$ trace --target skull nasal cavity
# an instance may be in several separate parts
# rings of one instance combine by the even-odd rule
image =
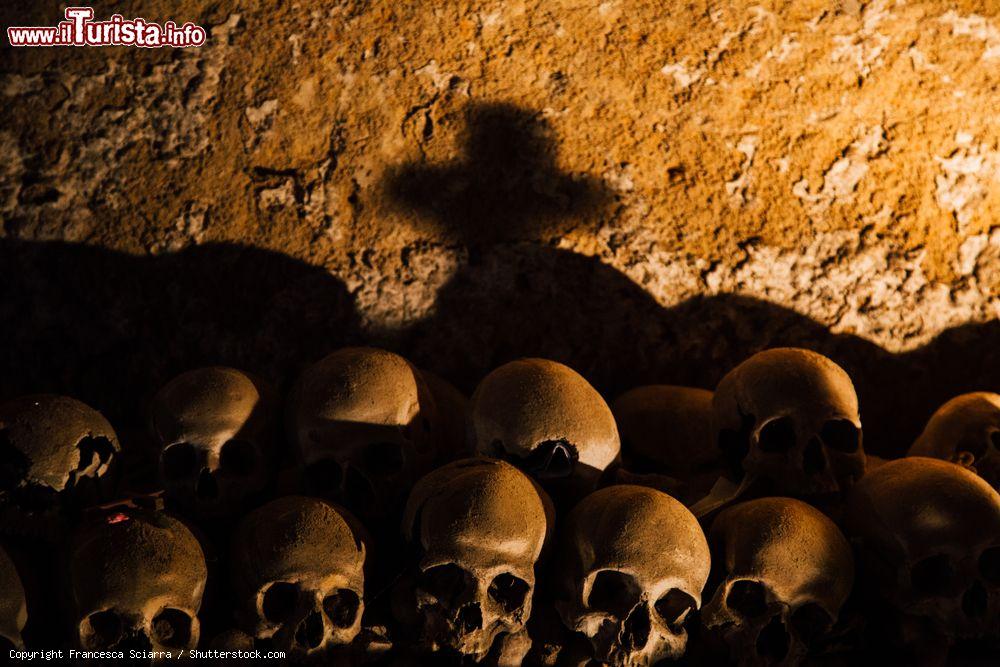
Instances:
[[[295,641],[297,645],[309,649],[313,649],[319,647],[323,639],[323,623],[321,615],[317,611],[313,611],[300,623],[295,633]]]
[[[806,447],[803,456],[803,469],[806,474],[811,475],[821,472],[826,468],[826,461],[821,442],[816,438],[811,438]]]
[[[625,620],[623,631],[622,642],[625,649],[629,651],[635,651],[643,649],[648,642],[651,626],[648,608],[645,604],[638,604],[631,612]]]
[[[783,624],[780,617],[776,615],[771,620],[760,632],[756,642],[756,652],[760,657],[773,662],[779,662],[786,657],[790,643],[790,637]]]
[[[481,610],[478,603],[469,603],[461,608],[456,617],[456,627],[459,632],[465,634],[481,629],[483,622]]]
[[[767,608],[766,593],[763,585],[758,582],[750,580],[741,580],[733,583],[726,599],[726,605],[747,618],[753,618],[763,615]]]
[[[763,426],[758,437],[758,444],[763,451],[781,453],[786,452],[794,447],[796,440],[794,424],[790,417],[781,417],[770,421]]]
[[[846,420],[838,419],[827,421],[823,426],[820,433],[820,437],[825,444],[832,449],[846,453],[852,453],[858,450],[860,443],[860,432],[855,425]]]
[[[208,469],[202,469],[197,481],[195,492],[199,500],[206,501],[212,501],[217,499],[219,490],[217,482],[213,474]]]

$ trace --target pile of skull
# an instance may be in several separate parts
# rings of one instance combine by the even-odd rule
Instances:
[[[511,362],[486,375],[470,398],[396,354],[368,347],[337,350],[304,371],[282,403],[261,379],[232,368],[214,367],[184,372],[155,394],[149,409],[150,486],[140,494],[122,471],[122,449],[111,425],[96,411],[74,399],[50,395],[27,396],[0,405],[0,525],[7,553],[0,552],[0,642],[90,650],[275,649],[294,659],[334,663],[422,664],[432,659],[464,663],[645,665],[683,657],[692,663],[795,664],[808,659],[881,654],[942,661],[969,646],[995,654],[1000,625],[1000,395],[984,393],[961,395],[939,408],[905,458],[887,461],[864,455],[857,395],[848,374],[827,357],[798,348],[760,351],[728,373],[714,391],[663,385],[636,387],[609,405],[583,377],[560,363],[535,358]]]

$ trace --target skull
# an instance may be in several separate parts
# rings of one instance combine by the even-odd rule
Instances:
[[[615,485],[598,490],[581,501],[568,516],[560,534],[557,610],[567,628],[587,636],[596,660],[615,666],[649,665],[663,659],[675,659],[684,655],[688,636],[684,624],[690,612],[700,607],[702,590],[710,571],[710,555],[706,539],[695,517],[679,501],[655,489],[631,485]]]
[[[289,410],[291,436],[305,470],[306,487],[311,493],[343,502],[349,509],[369,518],[385,518],[401,505],[409,488],[429,467],[435,456],[435,410],[433,400],[419,372],[402,357],[386,351],[370,348],[345,348],[329,355],[304,372],[292,393]]]
[[[623,471],[619,474],[620,481],[637,483],[671,491],[682,500],[695,500],[705,495],[722,472],[722,460],[711,432],[711,418],[712,392],[702,389],[665,385],[650,385],[635,388],[620,396],[611,406],[622,440]]]
[[[287,652],[295,659],[320,659],[350,644],[360,632],[363,605],[366,550],[356,518],[323,500],[299,496],[287,496],[275,500],[253,511],[242,520],[234,537],[232,548],[232,572],[238,619],[243,630],[254,637]]]
[[[922,433],[909,450],[909,456],[923,456],[949,460],[975,471],[996,489],[1000,490],[1000,395],[994,393],[978,392],[961,395],[945,403],[933,415]]]
[[[548,499],[535,482],[507,463],[492,458],[458,460],[430,473],[416,484],[407,503],[403,523],[404,538],[420,553],[412,600],[406,601],[406,613],[416,612],[422,633],[418,643],[423,650],[453,652],[477,660],[483,659],[497,640],[520,633],[530,616],[535,585],[535,567],[555,520]]]
[[[522,359],[508,363],[493,371],[482,380],[472,396],[470,410],[470,442],[476,453],[508,460],[535,477],[561,505],[568,505],[594,489],[603,471],[619,457],[620,446],[617,428],[611,411],[599,393],[581,376],[567,366],[545,359]]]
[[[847,498],[846,531],[858,542],[860,567],[868,586],[902,614],[927,619],[933,628],[948,638],[980,638],[1000,632],[1000,494],[972,472],[949,462],[923,457],[910,457],[889,462],[863,477]]]
[[[0,406],[0,500],[4,527],[34,531],[40,524],[53,527],[61,507],[79,508],[98,501],[111,491],[111,472],[120,448],[115,432],[101,414],[75,399],[52,395],[35,395],[14,399]]]
[[[835,524],[821,512],[800,501],[788,498],[760,498],[729,507],[716,516],[709,532],[714,564],[713,579],[720,581],[703,612],[703,623],[713,635],[720,637],[729,645],[732,657],[742,664],[799,664],[812,644],[829,632],[852,588],[854,576],[854,564],[850,545]]]
[[[116,507],[101,513],[97,519],[81,528],[71,549],[70,572],[73,600],[77,614],[77,643],[85,650],[118,650],[177,651],[194,648],[198,644],[200,627],[197,615],[206,583],[207,572],[205,558],[199,542],[181,522],[165,514],[131,507]]]
[[[719,446],[746,482],[760,481],[766,489],[817,500],[837,497],[851,483],[864,473],[865,457],[861,441],[861,426],[856,393],[847,373],[831,360],[812,351],[792,348],[779,348],[760,352],[733,369],[720,381],[713,399],[713,416]]]
[[[151,425],[153,436],[160,447],[159,472],[168,497],[199,517],[219,517],[233,514],[264,489],[270,480],[275,455],[274,438],[275,405],[270,390],[260,381],[236,369],[221,367],[210,367],[186,372],[175,378],[158,392],[151,407]]]
[[[4,550],[0,549],[0,649],[6,656],[11,649],[19,649],[24,648],[22,633],[27,620],[27,610],[25,594],[20,578],[13,562]]]

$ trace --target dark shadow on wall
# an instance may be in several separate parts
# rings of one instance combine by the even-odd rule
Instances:
[[[407,330],[403,352],[470,391],[482,375],[502,363],[521,356],[542,356],[565,362],[587,376],[608,398],[639,384],[663,382],[713,388],[726,371],[757,350],[775,346],[802,346],[827,354],[845,367],[855,380],[861,400],[868,450],[874,453],[898,454],[907,448],[935,407],[958,392],[1000,387],[1000,323],[964,326],[942,335],[926,348],[896,356],[860,338],[830,333],[826,327],[791,310],[752,298],[730,295],[700,297],[666,309],[625,275],[597,260],[536,242],[519,241],[527,234],[542,236],[563,219],[608,209],[615,198],[601,180],[558,172],[552,131],[538,113],[504,104],[472,105],[467,109],[463,159],[444,165],[407,164],[386,175],[386,192],[396,205],[418,215],[432,229],[458,239],[468,250],[468,260],[439,292],[433,315]]]

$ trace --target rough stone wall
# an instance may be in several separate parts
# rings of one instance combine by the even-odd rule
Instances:
[[[518,2],[184,2],[96,3],[95,12],[211,25],[209,44],[193,50],[5,49],[0,67],[0,242],[10,274],[3,303],[8,336],[3,391],[67,387],[107,402],[102,363],[120,370],[120,384],[150,384],[187,363],[215,361],[249,365],[282,381],[305,360],[339,343],[365,341],[392,346],[468,388],[490,366],[518,354],[543,354],[569,361],[609,393],[649,380],[708,385],[753,349],[775,344],[803,344],[828,352],[853,372],[881,449],[898,452],[934,406],[959,389],[997,389],[1000,304],[1000,127],[996,120],[1000,74],[1000,9],[994,2],[893,0]],[[0,9],[5,24],[54,25],[61,12],[55,2]]]

